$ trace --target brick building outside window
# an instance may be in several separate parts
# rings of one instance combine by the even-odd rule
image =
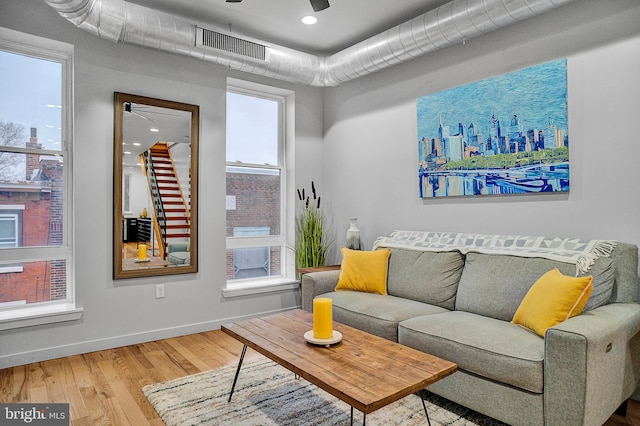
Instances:
[[[2,222],[0,229],[0,238],[9,238],[15,234],[13,247],[29,247],[59,245],[63,244],[63,165],[59,158],[49,155],[28,154],[18,156],[25,159],[25,178],[0,181],[0,217],[13,218]],[[0,266],[0,307],[4,304],[17,305],[66,299],[66,261],[49,260],[13,263]],[[31,138],[24,144],[27,149],[43,149],[37,138],[37,129],[31,127]]]

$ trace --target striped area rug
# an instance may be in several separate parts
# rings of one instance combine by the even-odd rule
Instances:
[[[231,403],[226,403],[237,366],[230,366],[144,387],[143,392],[167,426],[201,425],[283,425],[308,425],[329,426],[350,424],[350,406],[301,378],[296,379],[293,373],[265,358],[243,363]],[[478,425],[497,426],[503,424],[424,391],[431,425]],[[423,407],[418,395],[411,395],[366,416],[366,425],[427,425]],[[354,409],[354,424],[362,424],[362,414]]]

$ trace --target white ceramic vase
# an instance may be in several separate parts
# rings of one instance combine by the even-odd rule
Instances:
[[[361,250],[360,235],[360,231],[357,225],[357,218],[350,218],[350,225],[347,231],[346,238],[346,242],[345,247],[354,250]]]

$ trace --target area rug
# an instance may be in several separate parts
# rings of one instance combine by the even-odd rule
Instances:
[[[231,403],[226,403],[236,370],[236,365],[208,371],[166,382],[145,386],[143,392],[167,426],[200,425],[283,425],[306,425],[329,426],[350,424],[350,406],[273,362],[265,358],[243,363]],[[422,392],[432,425],[475,425],[498,426],[503,424],[427,392]],[[427,425],[420,397],[416,394],[408,396],[366,416],[366,425]],[[354,424],[362,424],[362,414],[354,409]]]

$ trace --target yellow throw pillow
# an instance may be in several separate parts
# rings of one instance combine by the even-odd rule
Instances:
[[[342,258],[341,269],[338,282],[335,290],[349,290],[374,293],[383,295],[387,295],[387,284],[388,262],[390,251],[388,248],[372,251],[365,251],[353,250],[343,247],[341,248]]]
[[[541,276],[528,291],[517,310],[513,318],[512,323],[522,326],[533,331],[543,337],[547,329],[581,313],[592,291],[592,276],[578,277],[565,276],[556,267]]]

